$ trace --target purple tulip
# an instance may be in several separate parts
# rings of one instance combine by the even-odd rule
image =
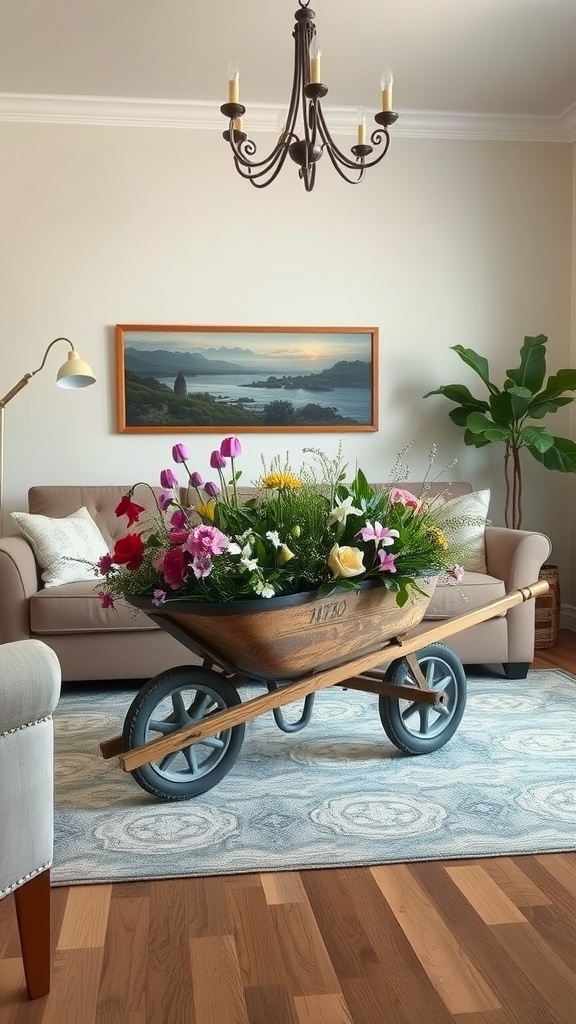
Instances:
[[[214,482],[209,481],[204,484],[204,490],[207,495],[211,498],[216,498],[220,494],[220,490]]]
[[[178,443],[172,447],[172,457],[175,463],[183,463],[190,458],[190,453],[186,446],[182,443]]]
[[[211,453],[210,460],[210,464],[211,468],[220,470],[226,467],[226,460],[223,456],[219,450],[215,450]]]
[[[220,453],[223,457],[232,458],[240,455],[242,450],[240,440],[235,437],[227,437],[221,442],[220,449]]]
[[[190,481],[191,485],[197,488],[203,486],[204,482],[202,477],[200,473],[195,471],[190,474]]]
[[[160,483],[161,487],[167,490],[172,489],[178,486],[178,479],[171,469],[169,468],[161,471],[160,476]]]
[[[169,508],[171,504],[175,503],[174,495],[172,491],[163,491],[158,497],[158,505],[161,511],[165,511]]]

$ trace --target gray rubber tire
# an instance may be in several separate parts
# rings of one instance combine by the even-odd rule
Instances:
[[[442,747],[452,738],[462,719],[467,699],[467,679],[459,658],[451,648],[441,643],[433,643],[416,653],[418,663],[431,688],[446,690],[447,703],[440,707],[384,696],[379,697],[379,711],[382,724],[387,736],[398,749],[409,754],[422,754],[432,752]],[[398,659],[391,664],[386,673],[387,680],[397,685],[416,686],[407,659]]]
[[[219,673],[195,666],[179,666],[160,674],[148,682],[135,697],[127,713],[123,730],[124,750],[132,749],[193,722],[200,721],[211,712],[236,706],[242,702],[236,688]],[[160,799],[174,801],[190,799],[207,791],[219,783],[232,768],[239,754],[246,726],[242,723],[155,762],[146,764],[131,772],[133,778],[147,792]]]

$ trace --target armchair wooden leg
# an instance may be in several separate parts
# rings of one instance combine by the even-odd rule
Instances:
[[[28,995],[32,999],[46,995],[50,988],[50,870],[48,869],[32,878],[14,891],[22,955]]]

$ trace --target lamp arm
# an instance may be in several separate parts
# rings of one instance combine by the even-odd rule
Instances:
[[[72,351],[74,351],[73,343],[68,338],[62,337],[58,337],[49,344],[45,352],[40,366],[35,370],[24,375],[20,380],[4,397],[0,399],[0,409],[3,409],[27,384],[31,378],[43,369],[49,352],[53,345],[60,341],[65,341],[69,344]]]

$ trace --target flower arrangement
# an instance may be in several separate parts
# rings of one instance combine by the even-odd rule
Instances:
[[[120,501],[115,515],[127,517],[129,532],[117,541],[111,554],[102,557],[97,568],[104,580],[100,598],[104,607],[113,607],[115,599],[148,596],[157,607],[175,599],[199,602],[226,602],[316,591],[324,596],[336,590],[357,590],[365,580],[375,580],[394,593],[399,607],[404,605],[412,593],[422,593],[417,579],[442,573],[455,583],[463,577],[457,551],[450,550],[444,527],[439,526],[442,497],[428,497],[426,486],[420,498],[392,484],[380,490],[371,486],[360,468],[348,484],[340,452],[332,462],[320,449],[303,449],[312,458],[296,473],[276,456],[257,482],[256,494],[240,494],[236,461],[241,454],[240,440],[228,436],[210,456],[210,465],[218,479],[205,481],[198,471],[189,469],[190,453],[181,442],[172,448],[172,461],[185,472],[188,494],[195,495],[192,504],[179,499],[179,478],[171,467],[160,473],[161,492],[156,498],[157,514],[150,516],[134,497],[138,483]],[[430,466],[436,450],[432,447]]]

